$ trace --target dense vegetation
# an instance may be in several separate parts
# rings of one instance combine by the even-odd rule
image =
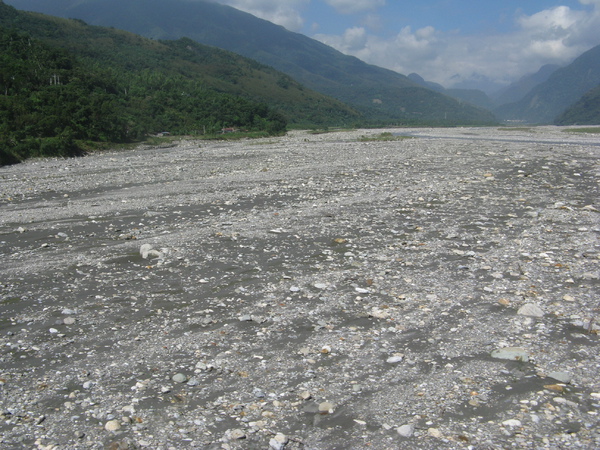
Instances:
[[[600,85],[585,94],[581,99],[569,108],[554,121],[558,125],[600,125]]]
[[[112,26],[156,39],[175,39],[187,37],[201,43],[229,50],[276,68],[309,88],[340,100],[362,113],[361,125],[415,124],[444,126],[495,123],[496,119],[491,112],[464,103],[441,93],[422,88],[405,76],[393,71],[368,64],[354,57],[346,55],[322,43],[230,7],[210,1],[164,0],[39,0],[10,0],[17,7],[65,17],[75,17],[97,25]]]
[[[89,26],[82,22],[20,12],[0,2],[0,165],[15,162],[28,157],[45,155],[66,156],[79,154],[91,142],[126,142],[139,139],[147,135],[165,131],[175,134],[193,134],[218,133],[224,126],[275,135],[284,131],[288,123],[307,126],[340,125],[356,120],[359,114],[339,102],[304,88],[286,75],[253,61],[225,51],[200,45],[188,39],[164,42],[157,42],[118,30]]]

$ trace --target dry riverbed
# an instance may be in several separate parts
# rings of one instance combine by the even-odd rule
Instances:
[[[320,134],[293,132],[282,138],[228,143],[182,142],[175,147],[104,153],[70,160],[35,160],[0,170],[0,448],[65,449],[395,449],[600,448],[599,221],[600,138],[566,133],[558,127],[523,129],[471,128],[400,130],[413,138],[391,141],[360,141],[361,136],[378,137],[382,129]]]

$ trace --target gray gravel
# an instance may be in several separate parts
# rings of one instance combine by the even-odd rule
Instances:
[[[184,142],[170,148],[142,148],[66,160],[34,160],[0,170],[0,448],[219,449],[438,449],[551,449],[600,447],[599,262],[599,138],[564,133],[559,127],[505,130],[481,128],[401,130],[415,138],[388,142],[358,140],[385,130],[362,130],[316,135],[298,131],[281,138],[230,143]]]

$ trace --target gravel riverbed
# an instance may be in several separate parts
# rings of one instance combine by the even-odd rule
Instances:
[[[184,141],[172,147],[101,153],[69,160],[34,160],[0,169],[0,443],[2,449],[417,449],[533,449],[600,448],[600,296],[600,194],[600,138],[565,132],[556,126],[526,129],[469,128],[387,130],[411,136],[397,141],[360,140],[386,130],[360,130],[322,134],[294,131],[285,137],[235,142]]]

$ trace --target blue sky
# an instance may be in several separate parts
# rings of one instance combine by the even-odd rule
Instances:
[[[537,71],[544,64],[567,64],[578,55],[600,43],[600,0],[421,0],[417,2],[400,0],[216,0],[281,25],[292,31],[299,32],[367,62],[391,69],[407,75],[413,72],[447,87],[478,87],[490,90],[509,83],[526,74]]]

